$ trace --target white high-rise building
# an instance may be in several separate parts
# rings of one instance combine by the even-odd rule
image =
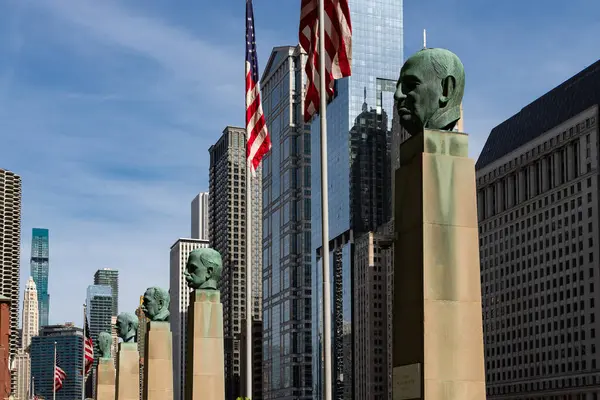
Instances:
[[[117,320],[117,316],[112,316],[111,319],[111,325],[112,345],[111,349],[112,355],[112,357],[116,368],[117,355],[119,339],[117,332],[116,326]]]
[[[209,240],[191,239],[180,238],[171,246],[170,253],[170,321],[173,340],[173,358],[174,400],[183,400],[185,397],[185,356],[187,345],[186,328],[187,330],[187,311],[189,303],[189,289],[185,280],[184,272],[189,254],[196,249],[209,247]]]
[[[193,200],[191,204],[191,238],[196,239],[205,240],[209,240],[208,233],[208,206],[209,192],[200,192]]]
[[[37,289],[32,277],[28,278],[24,294],[22,321],[22,347],[17,352],[15,359],[15,368],[17,372],[16,395],[16,399],[23,400],[27,400],[31,381],[31,369],[29,353],[29,348],[32,337],[37,336],[39,332],[38,305]]]

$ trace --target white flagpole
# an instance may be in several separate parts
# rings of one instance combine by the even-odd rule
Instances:
[[[54,342],[54,361],[53,380],[52,382],[53,386],[53,400],[56,400],[56,369],[57,349],[57,342]]]
[[[30,395],[30,399],[34,399],[35,397],[35,377],[32,377],[31,388]]]
[[[321,259],[322,263],[323,285],[323,350],[324,372],[324,400],[332,400],[332,370],[331,321],[331,312],[329,252],[328,181],[327,146],[327,120],[326,116],[327,98],[325,58],[325,36],[324,21],[325,19],[324,0],[319,0],[319,66],[320,88],[320,107],[319,111],[320,121],[320,134],[321,192],[322,244]]]
[[[250,161],[248,160],[248,165],[246,175],[246,396],[251,399],[252,397],[252,310],[253,306],[252,291],[252,209],[251,174]],[[246,129],[246,143],[248,143],[249,133]]]
[[[81,400],[85,400],[85,390],[86,382],[85,369],[86,359],[85,355],[86,349],[86,327],[87,311],[87,307],[85,303],[83,303],[83,343],[82,366],[82,381]]]

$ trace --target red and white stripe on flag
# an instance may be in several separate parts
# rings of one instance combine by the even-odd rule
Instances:
[[[334,80],[350,76],[351,72],[352,46],[352,32],[348,0],[323,0],[325,12],[324,30],[325,34],[325,47],[326,53],[324,57],[326,74],[325,78],[328,100],[334,95]],[[308,55],[305,71],[308,79],[305,98],[304,119],[306,123],[319,111],[320,99],[319,50],[319,16],[318,8],[319,0],[302,0],[299,34],[299,40],[302,48]]]
[[[66,379],[66,374],[62,368],[61,369],[58,365],[55,367],[54,378],[54,383],[55,391],[57,391],[61,388],[62,388],[64,380]]]
[[[89,373],[93,364],[94,358],[93,342],[91,338],[87,337],[85,340],[85,372],[86,378]]]

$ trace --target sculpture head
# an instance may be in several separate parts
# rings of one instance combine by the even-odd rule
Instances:
[[[151,287],[146,290],[143,301],[142,308],[146,316],[152,321],[169,321],[169,307],[170,297],[167,291],[158,287]]]
[[[213,249],[209,248],[202,248],[192,251],[190,254],[187,261],[186,270],[184,274],[189,287],[195,289],[217,290],[217,284],[222,272],[222,259],[220,253]]]
[[[98,336],[98,346],[100,354],[100,358],[111,358],[111,351],[113,339],[111,334],[107,332],[100,332]]]
[[[464,66],[458,57],[453,53],[445,49],[433,48],[421,50],[409,58],[402,67],[395,94],[401,125],[412,135],[420,134],[424,128],[444,130],[452,130],[460,118],[460,107],[464,93],[465,81]]]
[[[117,317],[116,325],[117,335],[125,342],[135,342],[137,337],[137,332],[139,325],[139,321],[137,317],[132,313],[125,312],[121,313]]]

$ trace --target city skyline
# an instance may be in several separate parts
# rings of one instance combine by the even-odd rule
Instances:
[[[243,65],[244,7],[228,0],[203,7],[193,3],[185,14],[157,1],[122,3],[106,2],[92,11],[87,3],[38,1],[17,6],[10,1],[0,20],[2,34],[0,72],[6,83],[0,86],[2,123],[12,145],[0,148],[2,167],[20,174],[28,185],[24,195],[23,233],[42,225],[52,231],[52,272],[48,288],[53,297],[49,324],[81,319],[79,311],[84,292],[59,290],[66,280],[85,281],[95,270],[108,266],[119,266],[122,282],[131,282],[130,293],[120,296],[120,310],[135,310],[138,296],[150,285],[168,285],[168,257],[164,251],[175,237],[185,236],[189,229],[189,201],[201,190],[208,187],[208,149],[225,125],[243,125]],[[600,6],[581,0],[569,3],[549,2],[551,12],[540,15],[534,4],[520,3],[518,14],[511,2],[483,7],[475,1],[466,1],[452,7],[440,0],[404,5],[405,56],[422,48],[422,29],[427,28],[429,46],[446,47],[457,53],[466,64],[467,84],[464,105],[467,132],[471,134],[471,155],[476,157],[492,127],[596,60],[600,45],[595,40],[600,29],[593,18]],[[256,2],[255,11],[260,69],[262,73],[273,47],[297,43],[299,5],[294,2],[275,8],[271,2]],[[23,234],[21,264],[21,294],[28,277],[30,238]],[[140,31],[164,45],[152,49],[137,38]],[[146,82],[153,73],[164,90],[152,91]],[[40,49],[54,49],[65,55],[60,59],[50,58]],[[207,64],[203,62],[207,54],[223,62]],[[111,21],[112,30],[97,20]],[[153,273],[138,275],[139,267]],[[510,33],[503,27],[507,20],[511,23]],[[125,70],[115,69],[115,65],[122,62]],[[450,30],[446,28],[448,19],[454,21]],[[77,71],[67,77],[60,71]],[[565,24],[564,20],[576,20],[578,24]],[[432,8],[441,10],[434,14],[425,11]],[[35,121],[29,117],[31,112],[37,112]],[[227,66],[217,70],[211,64]]]

